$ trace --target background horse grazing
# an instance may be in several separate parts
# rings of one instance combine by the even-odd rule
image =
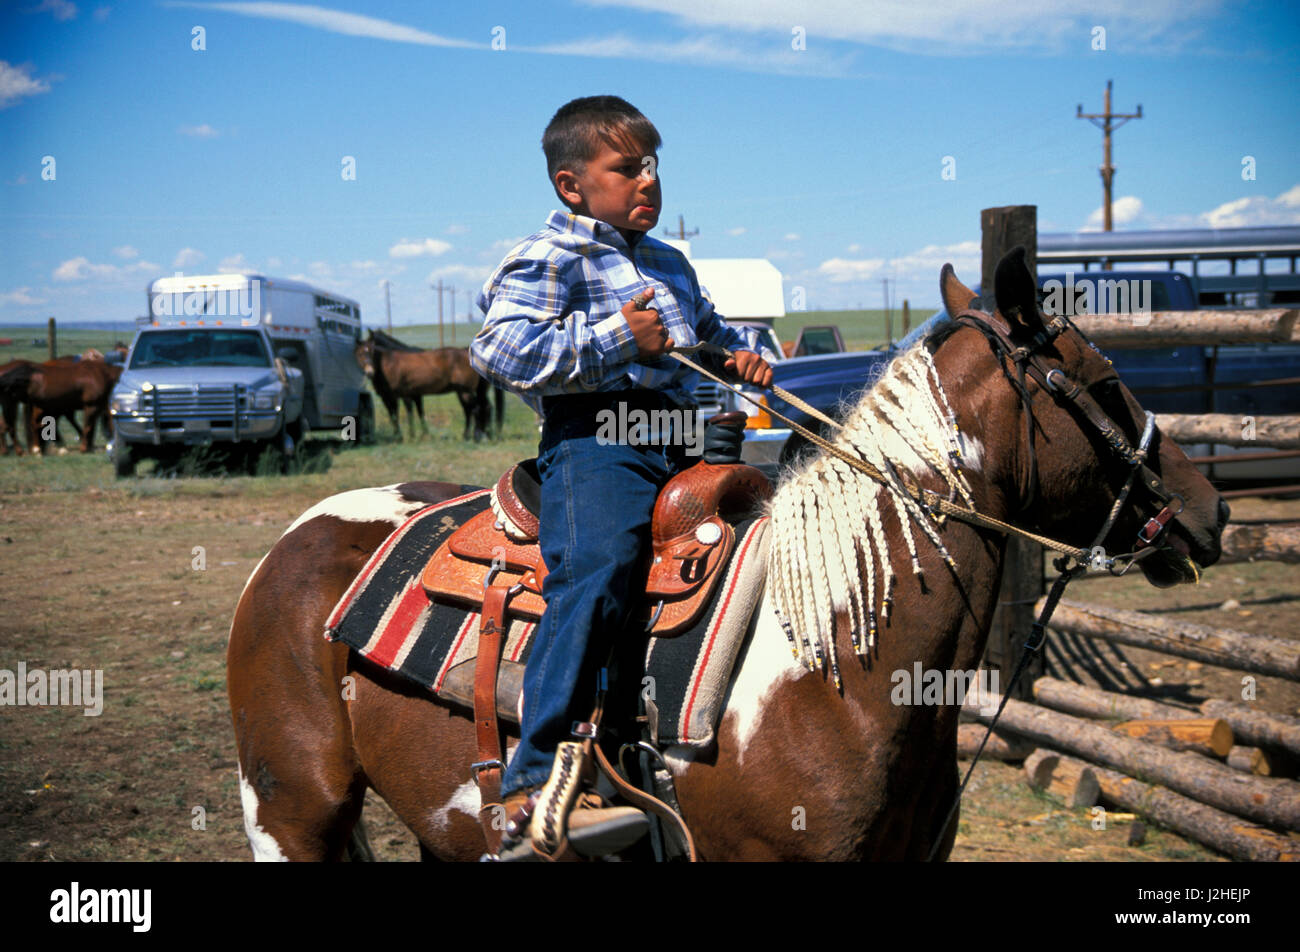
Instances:
[[[95,425],[102,418],[106,418],[111,391],[123,372],[121,366],[108,364],[101,359],[70,360],[57,358],[40,364],[29,361],[14,361],[0,369],[0,400],[4,405],[5,424],[10,425],[11,415],[10,406],[21,402],[28,404],[27,423],[28,447],[33,454],[39,455],[41,451],[38,429],[41,420],[47,416],[68,416],[77,428],[73,413],[79,409],[83,411],[83,424],[79,429],[81,452],[92,452]]]
[[[950,518],[940,524],[888,487],[864,478],[828,454],[818,454],[780,485],[770,504],[766,585],[730,683],[715,747],[702,753],[678,746],[665,751],[700,857],[712,860],[914,860],[949,855],[958,824],[939,830],[957,790],[957,706],[894,704],[892,672],[973,670],[982,654],[996,602],[1006,536]],[[251,574],[234,616],[228,652],[228,688],[236,737],[246,829],[257,859],[332,860],[342,856],[371,786],[418,836],[424,853],[440,860],[474,860],[484,852],[479,795],[468,770],[477,752],[471,715],[440,705],[391,674],[356,660],[345,646],[321,638],[326,616],[373,552],[410,514],[461,492],[448,484],[413,483],[339,494],[305,512]],[[1004,361],[978,328],[958,325],[900,356],[850,415],[835,445],[859,458],[893,461],[893,475],[907,473],[923,487],[969,500],[978,511],[1083,547],[1091,545],[1129,471],[1093,427],[1031,381],[1025,394],[1038,435],[1032,452],[1025,436],[1026,408]],[[1147,463],[1185,503],[1160,550],[1138,564],[1150,581],[1163,586],[1195,577],[1195,566],[1216,562],[1228,508],[1175,444],[1156,435]],[[1080,334],[1069,330],[1044,351],[1044,359],[1084,386],[1134,442],[1145,421],[1140,406]],[[1034,282],[1023,268],[1020,277],[998,272],[996,322],[1025,344],[1043,327],[1033,303]],[[1151,510],[1145,498],[1127,504],[1104,544],[1122,553]],[[941,286],[949,314],[967,308],[975,296],[945,268]],[[840,658],[838,692],[819,663],[793,663],[791,643],[805,660]],[[944,452],[953,443],[964,451],[959,465]]]
[[[371,331],[367,340],[358,344],[354,354],[389,413],[399,440],[402,436],[399,419],[399,400],[406,403],[413,437],[417,414],[424,433],[429,433],[423,410],[423,395],[455,391],[465,415],[464,439],[479,438],[486,433],[489,423],[488,383],[470,365],[467,348],[442,348],[426,350],[410,347],[381,332]]]

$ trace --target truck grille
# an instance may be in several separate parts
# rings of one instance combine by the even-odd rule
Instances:
[[[717,383],[705,379],[695,388],[694,395],[702,413],[706,416],[718,412],[722,409],[722,399],[721,390]]]
[[[225,418],[229,420],[235,412],[236,388],[232,385],[211,385],[211,386],[164,388],[156,389],[146,409],[154,411],[156,416],[161,420]],[[247,396],[241,394],[240,405],[242,409],[247,409]]]

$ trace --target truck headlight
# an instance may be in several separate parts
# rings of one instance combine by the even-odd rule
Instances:
[[[115,393],[112,398],[111,403],[111,407],[114,413],[119,414],[133,414],[138,411],[140,398],[140,394],[136,392],[128,392],[124,393]]]
[[[746,402],[746,410],[748,417],[746,424],[746,429],[771,429],[772,423],[768,408],[766,394],[758,397],[761,406],[757,407]]]
[[[279,388],[256,391],[253,396],[253,408],[259,410],[269,410],[278,408],[281,394]]]

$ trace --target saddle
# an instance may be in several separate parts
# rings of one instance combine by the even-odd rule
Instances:
[[[696,621],[721,577],[719,567],[725,565],[736,540],[729,520],[743,516],[772,494],[771,482],[758,470],[745,464],[715,464],[702,460],[672,478],[660,492],[651,518],[652,550],[644,599],[635,618],[659,638],[685,629]],[[516,589],[509,606],[518,615],[535,620],[543,615],[542,584],[547,573],[538,544],[540,488],[535,459],[515,464],[501,476],[491,493],[491,507],[466,522],[434,553],[423,572],[422,583],[429,596],[481,609],[489,585]]]
[[[425,567],[421,581],[429,598],[463,604],[481,613],[472,695],[478,754],[470,772],[479,788],[482,807],[480,819],[491,857],[499,854],[503,834],[492,813],[500,807],[500,781],[505,768],[498,724],[499,662],[510,613],[536,620],[545,612],[542,586],[547,573],[538,542],[541,489],[536,459],[522,461],[504,472],[490,493],[490,507],[467,521],[437,549]],[[644,599],[633,616],[651,633],[661,637],[687,629],[704,609],[736,542],[728,517],[741,518],[772,494],[771,484],[759,470],[736,462],[744,414],[732,413],[710,419],[716,441],[731,448],[712,447],[706,430],[706,458],[673,477],[661,490],[652,513],[652,549]],[[615,771],[605,771],[624,797],[671,822],[682,823],[671,807],[621,781]],[[596,724],[588,724],[587,741],[595,736]],[[689,833],[680,825],[692,856]]]

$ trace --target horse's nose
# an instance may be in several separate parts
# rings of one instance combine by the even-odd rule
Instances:
[[[1220,498],[1218,509],[1218,527],[1221,531],[1229,521],[1231,513],[1230,508],[1226,500]]]

